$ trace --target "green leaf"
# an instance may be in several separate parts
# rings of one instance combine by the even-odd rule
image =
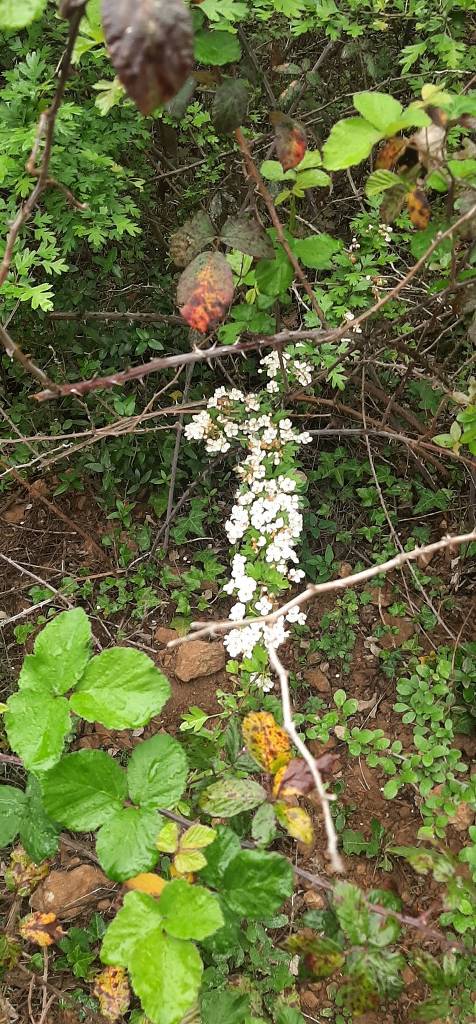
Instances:
[[[274,840],[277,831],[276,826],[276,818],[273,806],[268,803],[264,803],[258,808],[253,817],[251,831],[252,837],[259,846],[267,846]]]
[[[105,933],[100,953],[101,961],[108,965],[128,966],[134,947],[139,940],[146,939],[149,933],[161,926],[162,919],[158,906],[158,901],[149,895],[137,892],[126,893],[123,905],[108,927]]]
[[[394,186],[400,186],[405,192],[405,185],[398,175],[391,171],[385,169],[381,169],[370,174],[366,182],[365,189],[366,196],[370,198],[380,194]]]
[[[2,785],[0,789],[0,847],[6,846],[14,840],[19,831],[24,813],[26,808],[26,800],[25,793],[18,788],[6,785]]]
[[[202,940],[224,926],[224,920],[218,897],[202,886],[192,885],[181,879],[176,879],[167,884],[159,901],[159,910],[163,917],[163,926],[168,933],[176,938]]]
[[[296,240],[294,247],[295,254],[305,267],[312,269],[330,269],[332,265],[332,258],[336,252],[342,249],[342,243],[338,240],[333,238],[327,234],[323,233],[318,235],[312,235],[305,238]]]
[[[21,758],[26,769],[33,771],[47,771],[57,763],[63,751],[65,739],[71,727],[71,722],[68,701],[63,697],[53,698],[47,694],[28,689],[14,694],[8,700],[8,711],[5,716],[5,725],[11,749]]]
[[[353,117],[338,121],[333,127],[328,139],[323,148],[323,158],[324,166],[330,170],[344,169],[361,162],[369,156],[375,144],[383,137],[382,133],[373,127],[369,122],[359,117]]]
[[[293,871],[291,865],[287,859],[278,854],[251,850],[242,850],[229,864],[224,874],[222,894],[231,910],[242,917],[259,920],[264,919],[274,914],[293,891]]]
[[[331,183],[331,178],[326,172],[317,168],[306,170],[298,171],[295,186],[293,190],[296,194],[303,193],[305,189],[315,187],[325,187]]]
[[[65,756],[41,781],[44,805],[48,814],[67,828],[79,831],[89,831],[98,828],[120,809],[127,795],[126,775],[123,769],[106,753],[98,750],[81,750]]]
[[[27,688],[58,695],[65,693],[74,688],[81,677],[91,656],[91,628],[87,615],[81,607],[60,614],[45,626],[36,638],[34,646],[34,653],[25,658],[19,679],[19,689]]]
[[[160,830],[157,840],[157,847],[161,852],[168,853],[175,853],[179,846],[180,832],[180,827],[176,822],[170,821],[166,821]]]
[[[362,92],[354,94],[353,100],[354,105],[358,112],[375,128],[384,133],[386,133],[388,127],[401,116],[403,109],[401,104],[394,98],[386,94],[379,92]]]
[[[127,772],[129,794],[132,801],[145,807],[168,808],[175,806],[183,794],[187,780],[188,766],[186,755],[180,743],[172,737],[165,734],[159,734],[137,745],[131,757]]]
[[[222,82],[216,90],[212,108],[212,122],[217,131],[221,134],[230,134],[243,124],[247,114],[249,99],[249,92],[247,82],[241,79],[233,79],[229,78]]]
[[[26,27],[43,13],[46,5],[46,0],[1,0],[0,5],[0,29],[13,30],[18,30]]]
[[[170,685],[167,679],[155,666],[153,661],[145,654],[135,649],[117,647],[105,651],[91,660],[71,700],[71,706],[76,713],[90,722],[98,721],[107,728],[114,729],[138,728],[148,723],[150,719],[159,713],[170,695]]]
[[[148,933],[147,939],[141,938],[134,946],[128,965],[133,988],[140,1000],[144,1011],[154,1024],[179,1024],[185,1015],[194,1005],[197,999],[200,987],[203,969],[202,962],[198,952],[193,944],[167,935],[160,929]]]
[[[230,63],[240,61],[242,54],[241,47],[237,36],[225,31],[205,30],[200,30],[195,35],[195,58],[197,62],[205,65],[222,66]]]
[[[221,825],[216,828],[217,836],[213,843],[207,849],[207,866],[201,870],[200,875],[201,880],[205,881],[207,885],[212,885],[214,888],[219,889],[227,867],[234,858],[240,851],[240,842],[238,837],[231,829],[226,826]]]
[[[239,1024],[243,1024],[249,1012],[250,1006],[250,998],[248,994],[228,989],[218,989],[206,992],[202,995],[200,1007],[202,1024]]]
[[[352,944],[360,945],[367,941],[370,930],[370,913],[361,890],[350,882],[340,881],[335,884],[334,890],[335,910],[342,929]]]
[[[257,222],[251,218],[235,217],[229,217],[222,229],[220,238],[223,244],[256,258],[273,258],[274,254],[273,244]]]
[[[275,1020],[277,1024],[305,1024],[304,1018],[298,1010],[290,1006],[283,1006],[278,1009]]]
[[[284,172],[280,161],[266,160],[261,164],[260,171],[261,175],[266,179],[270,181],[277,181],[290,180],[295,181],[296,177],[296,172],[292,169]]]
[[[256,282],[260,292],[272,296],[277,296],[288,290],[294,280],[294,271],[292,266],[284,252],[278,252],[273,260],[263,260],[258,263],[255,270]]]
[[[201,808],[205,813],[218,817],[231,817],[244,811],[250,810],[266,800],[266,793],[262,786],[250,779],[243,779],[233,778],[223,780],[210,786],[200,795],[199,804]]]
[[[401,782],[397,779],[390,779],[385,785],[383,789],[383,794],[386,799],[392,799],[396,796],[399,791],[401,787]]]
[[[160,819],[155,811],[136,807],[122,807],[108,819],[98,832],[96,843],[96,851],[101,866],[110,879],[117,881],[123,881],[140,873],[151,871],[156,865],[159,855],[156,842],[160,829]]]
[[[20,830],[20,840],[27,853],[34,862],[38,864],[56,854],[59,842],[60,827],[49,817],[44,808],[40,784],[34,776],[29,776],[26,792],[26,807]]]

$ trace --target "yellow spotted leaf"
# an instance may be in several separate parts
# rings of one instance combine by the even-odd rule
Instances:
[[[242,726],[243,738],[247,749],[250,754],[264,770],[274,773],[291,760],[290,740],[284,729],[277,724],[272,714],[268,712],[252,712],[245,717]]]
[[[376,161],[375,165],[376,169],[386,169],[391,170],[405,151],[409,141],[399,136],[396,136],[387,140],[380,148],[377,153]]]
[[[165,880],[155,873],[141,873],[136,876],[125,881],[124,885],[129,890],[143,892],[155,897],[160,897],[167,883]]]
[[[164,853],[174,853],[178,850],[180,835],[180,829],[177,823],[169,821],[161,829],[156,843],[158,850]]]
[[[314,838],[314,834],[312,822],[310,816],[303,808],[296,806],[289,806],[285,804],[276,804],[275,809],[276,815],[280,823],[286,830],[291,837],[308,846],[312,845]]]
[[[175,867],[181,876],[191,872],[200,871],[207,863],[206,857],[198,850],[191,850],[189,851],[179,852],[175,855],[174,862]]]
[[[225,317],[233,300],[234,292],[233,276],[229,263],[220,252],[204,252],[199,255],[189,264],[180,277],[177,292],[177,301],[181,314],[190,327],[203,334],[213,330]]]
[[[427,197],[421,189],[416,188],[406,195],[406,202],[412,224],[419,230],[423,230],[428,226],[431,215],[431,208]]]
[[[18,930],[22,938],[43,948],[52,945],[66,934],[63,930],[54,913],[34,912],[23,919]]]
[[[212,843],[215,839],[217,834],[215,830],[207,826],[201,825],[193,825],[183,833],[180,842],[180,852],[187,850],[195,850],[204,848]]]
[[[117,966],[108,966],[96,977],[94,985],[93,992],[99,1003],[101,1014],[107,1022],[115,1022],[127,1012],[130,1004],[130,990],[125,969]]]

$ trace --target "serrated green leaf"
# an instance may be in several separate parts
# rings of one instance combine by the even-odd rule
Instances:
[[[333,127],[328,139],[323,148],[323,162],[325,167],[330,170],[344,169],[361,162],[369,156],[375,144],[383,137],[382,133],[361,117],[351,117],[337,122]]]
[[[381,169],[370,174],[366,182],[365,189],[366,196],[370,198],[380,194],[385,191],[394,186],[400,186],[403,191],[405,191],[405,185],[398,175],[391,171],[385,169]]]
[[[198,952],[193,944],[167,935],[160,928],[148,934],[146,939],[141,939],[134,946],[128,965],[133,988],[140,999],[144,1011],[154,1024],[179,1024],[187,1012],[194,1006],[199,992],[203,970],[202,962]]]
[[[180,847],[181,851],[190,850],[201,849],[206,847],[213,843],[217,836],[216,830],[204,825],[197,824],[189,827],[183,834],[180,841]]]
[[[293,874],[292,867],[288,860],[277,853],[249,850],[242,850],[229,864],[224,874],[221,893],[231,910],[242,917],[259,920],[265,919],[276,912],[293,891]]]
[[[0,788],[0,847],[8,846],[14,840],[19,831],[24,813],[26,808],[26,797],[24,792],[18,788],[3,784]]]
[[[71,706],[76,713],[90,722],[99,722],[107,728],[114,729],[138,728],[148,723],[150,719],[159,713],[170,695],[170,684],[148,656],[136,649],[119,647],[106,650],[91,660],[71,700]]]
[[[160,827],[161,820],[155,811],[137,807],[122,807],[111,816],[99,830],[96,841],[96,851],[101,866],[110,879],[117,881],[124,881],[141,873],[151,871],[156,865],[159,855],[156,843]]]
[[[195,57],[196,61],[205,65],[220,66],[239,61],[242,54],[241,47],[237,36],[225,31],[209,30],[200,30],[195,35]]]
[[[168,884],[159,900],[159,909],[163,919],[163,926],[168,933],[176,938],[202,940],[224,926],[224,920],[218,897],[202,886],[192,885],[181,879],[175,879]]]
[[[65,740],[71,728],[71,720],[68,701],[62,697],[52,697],[45,693],[29,689],[25,689],[14,694],[8,700],[8,711],[5,716],[5,726],[11,749],[21,758],[26,769],[30,771],[46,771],[54,766],[60,758],[63,751]]]
[[[264,178],[270,181],[279,181],[288,180],[295,181],[296,177],[296,170],[283,171],[280,161],[266,160],[261,165],[260,172]]]
[[[321,233],[297,240],[294,244],[294,250],[297,257],[304,266],[311,269],[330,269],[332,265],[332,259],[336,252],[342,249],[342,243],[338,240],[325,233]]]
[[[193,873],[199,871],[205,866],[207,862],[206,858],[202,852],[198,850],[191,850],[182,852],[178,851],[174,859],[174,866],[179,874],[184,874]]]
[[[243,1024],[250,1008],[250,998],[248,994],[228,989],[219,989],[203,993],[200,1004],[202,1024],[239,1024]]]
[[[30,24],[42,14],[46,5],[46,0],[1,0],[0,5],[0,29],[13,30],[19,30],[24,28]]]
[[[26,798],[26,805],[25,812],[20,829],[20,839],[23,846],[29,856],[37,865],[44,860],[52,857],[56,854],[59,844],[60,826],[49,817],[44,808],[40,784],[34,776],[30,776],[25,794]]]
[[[84,671],[91,655],[91,627],[87,616],[82,608],[75,608],[60,614],[48,623],[36,638],[33,655],[26,655],[19,678],[19,690],[28,688],[50,694],[61,695],[74,688]]]
[[[313,187],[327,187],[331,182],[331,178],[326,172],[318,168],[313,168],[301,171],[298,169],[295,185],[293,191],[297,193]]]
[[[158,900],[144,893],[132,892],[126,894],[123,905],[106,930],[101,947],[100,956],[102,962],[107,965],[128,966],[135,944],[141,939],[146,939],[149,933],[161,926],[162,919],[158,906]]]
[[[67,755],[50,771],[41,780],[44,807],[52,819],[69,828],[80,831],[89,831],[97,828],[120,810],[127,795],[126,773],[108,754],[98,750],[82,750]]]
[[[266,800],[266,793],[262,786],[250,779],[236,779],[223,780],[208,787],[200,796],[199,805],[205,813],[218,817],[231,817],[244,811],[252,809]]]
[[[157,847],[161,852],[168,853],[175,853],[178,848],[180,835],[180,827],[176,822],[168,821],[163,824],[157,839]]]
[[[172,737],[165,734],[159,734],[137,745],[134,750],[129,763],[127,773],[129,792],[132,801],[144,807],[158,808],[162,807],[166,809],[176,805],[184,792],[188,771],[188,765],[185,753],[180,743]]]
[[[255,270],[256,283],[261,293],[272,296],[277,296],[286,291],[292,284],[294,277],[294,270],[290,262],[284,252],[278,252],[273,260],[263,260],[258,263]]]
[[[401,117],[403,109],[401,104],[391,96],[380,92],[361,92],[354,94],[353,98],[354,106],[364,119],[381,132],[386,133],[387,129],[390,125]]]
[[[225,872],[228,865],[240,850],[240,842],[238,837],[229,827],[220,825],[216,829],[216,838],[212,844],[207,848],[207,866],[200,873],[200,878],[207,884],[219,890]]]

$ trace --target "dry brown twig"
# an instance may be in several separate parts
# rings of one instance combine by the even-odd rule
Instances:
[[[437,541],[427,545],[417,547],[408,552],[404,551],[383,563],[371,566],[366,569],[346,577],[330,580],[322,583],[309,585],[306,589],[274,611],[264,616],[248,617],[238,621],[222,620],[206,623],[201,621],[193,622],[191,632],[168,643],[167,648],[174,648],[189,641],[225,633],[233,629],[240,629],[252,624],[267,624],[274,623],[293,608],[301,606],[320,594],[338,591],[359,585],[383,573],[387,573],[419,558],[476,541],[476,530],[462,535],[448,535]]]

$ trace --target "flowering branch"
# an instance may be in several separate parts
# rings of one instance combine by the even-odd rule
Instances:
[[[192,622],[192,632],[168,643],[169,649],[178,646],[190,640],[227,632],[231,629],[241,629],[251,624],[260,625],[269,625],[283,617],[289,611],[306,603],[318,595],[356,586],[383,573],[387,573],[421,557],[431,555],[446,549],[476,542],[476,529],[469,533],[455,536],[448,535],[437,541],[427,545],[416,547],[408,552],[402,552],[387,561],[346,577],[331,580],[318,584],[307,585],[306,589],[271,613],[253,618],[249,617],[233,623],[228,620],[213,622]]]
[[[333,871],[337,873],[343,873],[344,866],[339,853],[337,836],[328,801],[335,798],[327,794],[318,768],[315,760],[298,733],[293,719],[289,688],[289,679],[288,674],[279,658],[275,647],[269,643],[267,647],[269,660],[271,667],[279,679],[283,714],[283,724],[291,740],[309,767],[321,805],[327,838],[327,851]]]

